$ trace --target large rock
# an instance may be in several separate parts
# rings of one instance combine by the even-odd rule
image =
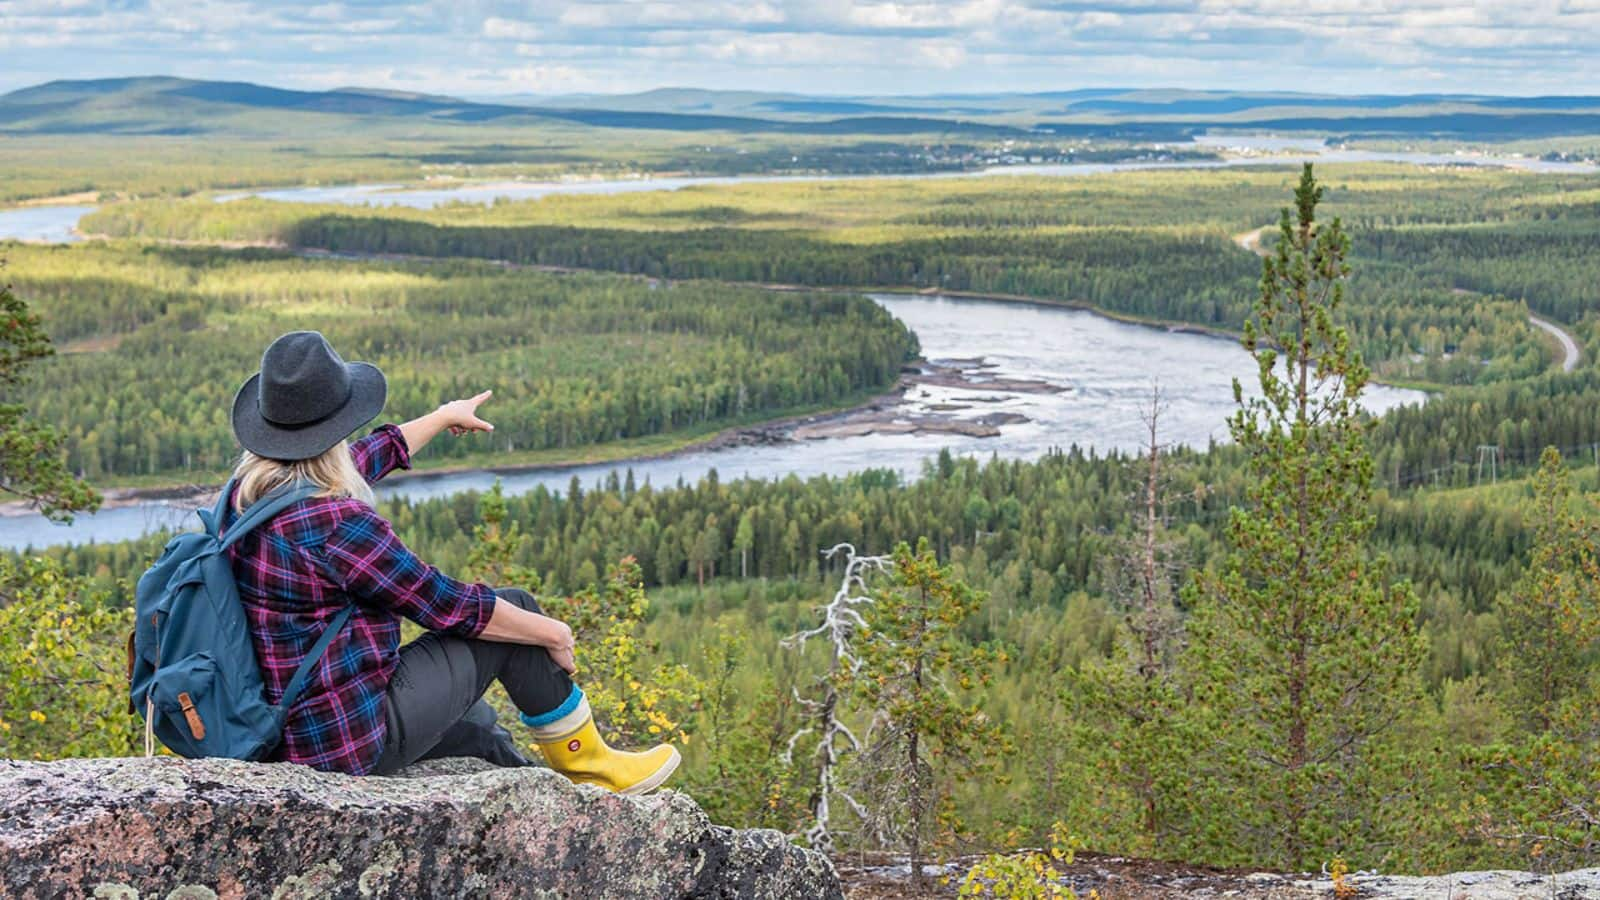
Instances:
[[[471,760],[449,760],[417,767],[393,778],[333,776],[296,765],[160,758],[67,760],[39,763],[0,761],[0,898],[96,897],[183,900],[217,897],[321,898],[325,897],[776,898],[841,896],[838,878],[825,856],[793,846],[778,832],[717,827],[689,797],[672,791],[633,799],[571,782],[547,769],[496,769]]]

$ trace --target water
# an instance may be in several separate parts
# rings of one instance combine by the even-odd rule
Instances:
[[[519,181],[409,190],[397,184],[375,184],[302,187],[230,193],[216,197],[220,203],[248,197],[291,202],[431,208],[447,203],[492,204],[501,200],[528,200],[554,194],[612,194],[681,189],[696,186],[778,182],[855,180],[870,178],[966,178],[999,175],[1067,177],[1150,169],[1209,169],[1288,164],[1304,159],[1322,162],[1397,162],[1421,165],[1466,165],[1499,166],[1539,172],[1598,172],[1600,168],[1590,164],[1462,153],[1453,154],[1329,149],[1321,139],[1264,135],[1201,135],[1192,144],[1170,145],[1176,149],[1190,146],[1246,154],[1213,161],[1132,160],[1123,162],[1023,165],[1005,166],[975,171],[889,175],[641,177],[609,180]],[[76,223],[95,206],[47,206],[0,211],[0,239],[64,243],[78,240]]]
[[[1203,135],[1195,138],[1194,145],[1207,149],[1247,154],[1216,160],[1131,160],[1122,162],[1008,165],[979,170],[890,175],[738,176],[642,177],[621,180],[519,181],[412,190],[392,184],[307,187],[235,193],[217,197],[220,203],[250,197],[286,202],[431,208],[453,202],[491,205],[500,201],[530,200],[553,194],[610,194],[679,190],[687,187],[779,182],[833,181],[871,179],[932,179],[984,177],[1000,175],[1062,177],[1084,176],[1123,171],[1175,169],[1209,169],[1288,164],[1304,160],[1324,162],[1396,162],[1423,165],[1466,165],[1506,167],[1539,172],[1596,172],[1600,169],[1590,164],[1463,153],[1456,154],[1330,149],[1322,139],[1265,135],[1217,136]]]
[[[1142,426],[1138,413],[1155,381],[1163,385],[1170,403],[1162,421],[1172,440],[1197,446],[1227,436],[1223,421],[1231,410],[1231,379],[1253,384],[1254,366],[1234,341],[1127,325],[1084,312],[997,302],[880,295],[875,298],[916,331],[929,358],[983,356],[999,365],[996,374],[1042,379],[1071,388],[1062,394],[1008,394],[998,403],[973,404],[957,416],[1010,410],[1030,417],[1030,422],[1004,427],[999,438],[975,438],[953,435],[873,435],[820,441],[800,449],[792,445],[739,448],[631,464],[637,479],[661,485],[698,480],[714,467],[722,478],[836,474],[883,466],[914,477],[924,461],[945,447],[958,454],[994,454],[1009,458],[1036,458],[1050,448],[1074,444],[1103,450],[1136,448]],[[393,205],[428,208],[449,202],[489,203],[559,194],[603,194],[667,190],[703,185],[882,178],[886,176],[820,176],[642,177],[607,181],[513,182],[408,191],[392,184],[304,187],[228,194],[220,202],[251,196],[287,202]],[[193,523],[192,504],[150,501],[79,517],[71,527],[52,526],[39,516],[0,517],[0,547],[15,549],[73,543],[117,541]],[[1318,139],[1244,135],[1197,137],[1199,146],[1249,154],[1298,152],[1319,161],[1499,165],[1538,171],[1597,171],[1593,165],[1456,154],[1330,150]],[[1215,161],[1160,161],[1006,166],[982,171],[893,176],[904,178],[964,178],[991,175],[1075,176],[1148,169],[1217,168],[1285,164],[1301,157],[1246,155]],[[0,238],[62,243],[78,240],[75,226],[94,206],[52,206],[0,210]],[[495,476],[479,472],[409,478],[384,487],[379,494],[424,498],[489,487]],[[569,469],[539,470],[503,476],[508,492],[564,487],[573,475],[590,485],[627,465],[598,465]],[[997,392],[929,387],[924,395],[910,397],[912,408]],[[1418,392],[1374,387],[1368,403],[1376,412],[1422,398]]]
[[[661,487],[697,481],[715,467],[721,479],[835,475],[872,468],[889,468],[915,478],[926,461],[945,448],[956,454],[1036,459],[1052,448],[1076,445],[1101,451],[1138,449],[1145,429],[1140,416],[1154,384],[1160,384],[1168,403],[1161,420],[1164,440],[1200,447],[1228,438],[1224,419],[1234,410],[1230,386],[1235,377],[1248,387],[1255,384],[1255,364],[1235,340],[1122,323],[1085,311],[1007,302],[878,293],[872,297],[916,332],[928,360],[984,357],[993,376],[1040,380],[1068,389],[1059,393],[1022,393],[984,387],[916,387],[908,396],[908,413],[939,404],[966,405],[953,415],[970,417],[1000,411],[1021,413],[1031,421],[1002,427],[999,437],[982,438],[942,434],[861,436],[693,453],[661,460],[533,470],[500,476],[506,491],[515,495],[541,486],[562,491],[575,475],[587,488],[631,467],[637,480]],[[119,541],[166,528],[192,526],[192,504],[148,502],[81,517],[70,527],[50,526],[37,516],[0,518],[0,546],[13,549],[68,543]],[[497,477],[487,471],[402,478],[380,485],[379,495],[421,499],[489,488]],[[1368,408],[1376,412],[1423,400],[1421,392],[1374,386],[1367,397]]]
[[[75,242],[82,239],[75,231],[77,221],[97,208],[91,205],[72,205],[68,206],[36,206],[0,210],[0,240],[8,239],[29,242],[58,244]]]

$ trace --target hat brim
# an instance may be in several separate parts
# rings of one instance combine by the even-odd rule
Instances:
[[[319,456],[378,415],[386,403],[387,387],[385,376],[375,365],[357,362],[345,364],[351,380],[350,399],[336,412],[313,424],[296,428],[286,428],[269,422],[260,415],[258,400],[260,373],[253,374],[241,387],[235,396],[231,416],[235,437],[244,448],[260,456],[280,460],[302,460]]]

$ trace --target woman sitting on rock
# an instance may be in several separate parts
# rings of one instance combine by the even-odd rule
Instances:
[[[235,471],[227,521],[267,494],[307,480],[324,489],[317,496],[290,506],[228,549],[271,702],[279,702],[289,679],[338,613],[352,603],[355,609],[320,661],[290,712],[277,759],[355,774],[388,774],[421,759],[473,755],[503,766],[529,765],[482,696],[492,681],[501,682],[551,767],[572,779],[627,793],[646,793],[664,782],[680,762],[677,750],[664,744],[639,754],[612,750],[601,740],[583,693],[572,681],[574,637],[567,624],[544,615],[528,592],[457,581],[415,556],[376,510],[371,485],[397,467],[409,468],[411,455],[444,429],[456,434],[493,429],[475,413],[489,393],[444,404],[432,413],[398,426],[387,424],[352,444],[345,438],[380,412],[387,396],[385,376],[372,364],[344,362],[317,332],[292,332],[275,340],[235,397],[231,424],[245,452]],[[400,647],[400,616],[420,623],[429,633]]]

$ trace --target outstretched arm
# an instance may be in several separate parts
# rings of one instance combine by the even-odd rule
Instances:
[[[469,432],[488,432],[493,430],[493,425],[477,417],[477,408],[492,396],[492,391],[485,391],[473,397],[446,403],[430,413],[402,424],[399,428],[411,453],[416,453],[440,432],[447,429],[457,435]]]

